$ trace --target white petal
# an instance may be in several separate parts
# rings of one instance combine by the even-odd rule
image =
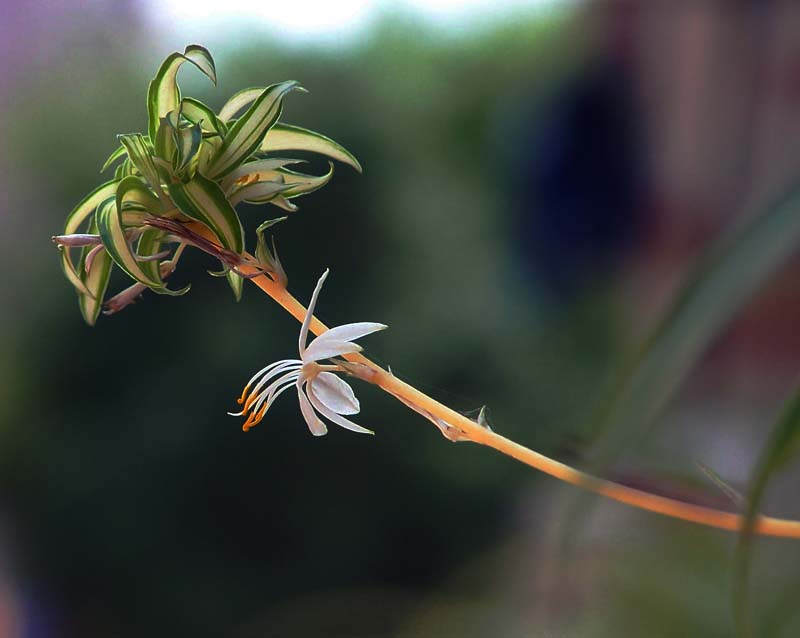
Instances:
[[[303,376],[296,383],[301,412],[312,434],[316,436],[321,436],[327,434],[327,428],[315,413],[311,404],[303,391],[302,386]]]
[[[327,268],[318,281],[309,304],[307,310],[301,329],[299,337],[299,350],[301,357],[305,351],[306,342],[309,328],[319,294],[322,286],[329,272]]]
[[[326,407],[315,394],[313,385],[308,385],[309,394],[309,398],[315,408],[324,416],[342,427],[355,432],[365,434],[374,434],[374,432],[359,425],[334,412]]]
[[[353,341],[359,338],[387,328],[384,324],[369,322],[358,322],[335,327],[320,335],[316,340],[347,341]]]
[[[322,372],[309,382],[309,386],[322,403],[328,408],[339,414],[349,415],[356,414],[360,411],[359,401],[355,396],[351,387],[347,382],[330,372]]]
[[[305,363],[317,361],[349,353],[361,352],[362,348],[357,344],[344,341],[322,341],[315,339],[304,352],[302,356]]]

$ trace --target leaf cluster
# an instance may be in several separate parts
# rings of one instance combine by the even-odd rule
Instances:
[[[237,300],[241,295],[243,276],[238,267],[247,263],[276,280],[286,280],[274,250],[268,248],[262,232],[278,220],[268,220],[257,229],[258,245],[255,258],[247,255],[244,229],[235,206],[242,202],[273,205],[289,213],[298,210],[292,200],[323,187],[333,176],[333,162],[325,176],[308,175],[289,168],[303,160],[276,156],[276,152],[297,151],[316,153],[347,164],[360,171],[362,167],[348,150],[324,135],[280,121],[285,97],[293,91],[306,92],[296,81],[286,81],[264,87],[249,88],[234,94],[218,112],[198,100],[182,96],[177,80],[178,71],[187,61],[216,85],[216,67],[210,52],[200,45],[188,45],[183,53],[174,52],[165,59],[149,86],[147,95],[148,133],[120,134],[118,148],[111,154],[100,172],[114,168],[114,177],[91,192],[68,215],[62,235],[53,238],[59,248],[62,269],[78,295],[80,311],[88,324],[93,325],[102,309],[109,314],[122,309],[147,289],[160,294],[181,295],[189,291],[189,286],[179,290],[168,288],[166,280],[174,270],[186,245],[196,247],[218,258]],[[135,281],[133,286],[106,300],[106,288],[115,265]],[[192,222],[204,226],[216,240],[212,242],[191,230]]]

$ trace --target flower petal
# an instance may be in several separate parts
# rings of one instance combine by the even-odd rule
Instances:
[[[305,363],[317,361],[349,353],[361,352],[362,348],[357,344],[345,341],[319,341],[319,339],[315,339],[304,352],[302,356]]]
[[[302,376],[297,380],[296,384],[301,412],[312,434],[316,436],[321,436],[327,434],[327,427],[319,418],[315,412],[309,400],[303,391],[302,384],[304,380]]]
[[[315,394],[313,386],[309,385],[308,390],[309,398],[314,407],[324,416],[342,427],[355,432],[365,434],[374,434],[374,432],[359,425],[334,412],[325,406]]]
[[[356,414],[360,411],[360,405],[350,385],[335,374],[330,372],[322,372],[309,382],[309,386],[322,403],[328,408],[339,414],[349,415]]]
[[[388,328],[388,326],[383,324],[371,322],[359,322],[342,325],[332,328],[321,335],[315,340],[352,341],[372,333]]]
[[[312,319],[316,303],[323,284],[329,273],[327,268],[318,281],[307,309],[306,314],[301,329],[299,337],[299,350],[301,357],[305,351],[305,349],[309,327]]]

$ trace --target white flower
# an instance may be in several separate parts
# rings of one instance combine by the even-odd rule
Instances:
[[[336,375],[341,369],[335,362],[325,365],[318,363],[323,360],[363,350],[353,340],[386,328],[383,324],[367,322],[353,323],[332,328],[306,345],[309,328],[320,291],[329,271],[327,269],[320,278],[312,295],[299,336],[299,359],[282,360],[269,365],[259,371],[248,381],[238,402],[244,406],[240,413],[228,413],[234,416],[248,415],[243,427],[245,431],[260,422],[276,398],[290,387],[296,386],[301,412],[312,434],[318,437],[327,433],[327,428],[320,415],[345,428],[360,433],[374,434],[371,430],[359,426],[343,416],[357,414],[361,409],[350,385]]]

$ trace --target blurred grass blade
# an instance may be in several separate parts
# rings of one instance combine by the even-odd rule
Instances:
[[[118,184],[118,180],[112,180],[101,185],[80,201],[67,217],[64,228],[63,234],[67,235],[76,233],[89,216],[93,214],[99,205],[109,197],[114,195]],[[60,262],[66,277],[78,291],[78,292],[91,297],[93,293],[87,287],[84,279],[75,267],[68,247],[60,247]]]
[[[734,590],[734,607],[739,635],[744,637],[752,635],[752,629],[749,608],[749,585],[754,539],[754,528],[758,518],[758,512],[771,477],[800,453],[800,391],[799,389],[787,403],[772,432],[757,464],[749,485],[747,503],[742,527],[737,548]]]
[[[122,224],[121,217],[117,204],[120,197],[120,191],[118,191],[117,196],[106,200],[97,208],[96,221],[100,236],[107,251],[115,263],[131,277],[140,283],[152,288],[164,287],[157,270],[154,278],[143,268],[150,265],[139,261],[131,249]],[[121,190],[124,183],[127,179],[136,180],[135,176],[124,180],[120,186]]]
[[[183,54],[176,52],[169,55],[163,62],[154,78],[149,84],[147,100],[148,116],[148,132],[151,142],[155,143],[156,136],[160,119],[173,110],[177,108],[180,101],[180,92],[177,82],[177,73],[184,62],[189,61],[212,80],[216,85],[216,74],[214,62],[210,54],[205,48],[198,45],[189,45]]]
[[[679,386],[686,375],[711,342],[745,304],[757,293],[772,274],[794,254],[800,242],[800,184],[796,184],[766,208],[765,212],[740,224],[711,250],[678,296],[670,311],[618,375],[610,391],[601,400],[593,418],[588,421],[603,439],[598,449],[601,462],[607,462],[646,431]]]
[[[124,146],[120,145],[108,158],[102,167],[100,172],[103,173],[104,172],[119,159],[125,156],[126,150]]]
[[[707,477],[737,508],[741,508],[745,506],[746,500],[744,496],[735,488],[726,481],[715,471],[710,467],[703,463],[698,462],[697,464],[700,469]]]
[[[260,147],[266,133],[277,120],[282,110],[282,100],[287,93],[293,90],[302,90],[298,83],[294,81],[289,81],[267,87],[262,93],[228,131],[221,146],[210,167],[212,177],[220,177],[232,171],[242,163],[255,151]]]
[[[342,146],[328,137],[301,127],[280,123],[276,123],[268,132],[259,150],[267,152],[290,150],[305,151],[318,153],[350,165],[358,171],[362,173],[362,168],[355,156]]]
[[[178,208],[187,216],[206,225],[218,238],[223,247],[239,254],[244,252],[244,234],[242,226],[237,214],[219,186],[211,180],[198,173],[192,180],[186,183],[169,184],[169,193]]]
[[[79,308],[84,319],[89,326],[94,326],[101,310],[112,267],[112,261],[106,250],[101,250],[93,259],[90,271],[86,274],[85,267],[86,257],[89,251],[83,248],[79,265],[80,275],[87,293],[79,295]],[[90,232],[95,234],[99,231],[94,219],[90,227]]]
[[[266,87],[251,87],[239,91],[232,96],[223,106],[219,113],[219,118],[222,122],[227,123],[240,111],[256,100],[266,89]]]

